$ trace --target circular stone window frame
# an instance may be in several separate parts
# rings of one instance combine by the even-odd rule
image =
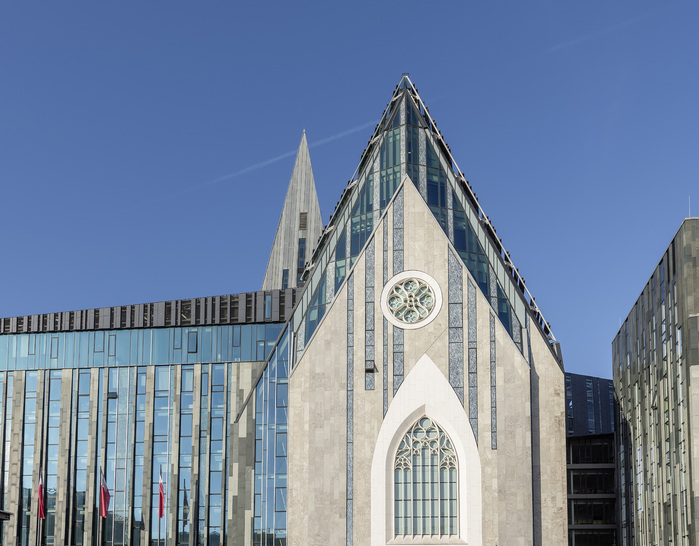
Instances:
[[[426,273],[414,270],[408,270],[398,274],[389,279],[382,291],[380,302],[382,311],[387,320],[392,324],[402,329],[409,330],[417,329],[425,326],[432,322],[438,315],[441,310],[443,301],[442,292],[439,285],[435,279]],[[396,318],[391,311],[388,304],[388,298],[395,285],[410,278],[415,278],[427,284],[432,291],[435,299],[434,306],[428,315],[420,321],[412,323],[405,322]]]

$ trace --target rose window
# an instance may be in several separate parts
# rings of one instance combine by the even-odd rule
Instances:
[[[435,307],[435,296],[430,286],[420,279],[412,277],[403,280],[395,284],[388,295],[387,301],[388,307],[392,315],[399,321],[410,324],[418,323],[428,317]]]

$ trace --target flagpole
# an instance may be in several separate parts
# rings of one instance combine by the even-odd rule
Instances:
[[[38,537],[38,528],[40,524],[39,519],[39,501],[37,501],[37,521],[35,533],[35,545],[39,546]],[[31,497],[30,499],[30,507],[31,505]],[[40,468],[40,473],[38,474],[41,474],[41,470]]]
[[[43,376],[44,380],[42,406],[41,405],[42,416],[40,430],[40,439],[39,456],[40,468],[39,477],[41,493],[41,498],[37,503],[36,545],[40,546],[40,537],[41,535],[39,531],[42,524],[40,516],[40,504],[43,504],[44,489],[43,484],[43,463],[45,456],[45,448],[44,444],[45,438],[44,434],[47,427],[48,419],[48,406],[47,402],[49,391],[45,383],[47,376],[50,380],[50,372],[46,371]],[[44,507],[44,519],[45,517],[45,505]]]
[[[159,507],[158,522],[158,546],[160,546],[161,538],[161,524],[160,520],[161,518],[160,513],[160,509]],[[162,465],[160,465],[159,468],[159,506],[161,502],[160,497],[160,490],[162,486]]]
[[[199,527],[198,516],[198,504],[199,490],[198,492],[199,482],[198,477],[196,477],[194,485],[194,499],[192,500],[193,508],[195,511],[192,518],[192,525],[194,532],[194,541],[193,543],[195,546],[199,544],[198,537],[198,531]]]
[[[37,509],[38,523],[37,527],[38,535],[38,545],[41,546],[41,540],[43,533],[42,534],[43,528],[43,518],[38,517],[42,515]],[[43,468],[40,467],[40,471],[41,495],[40,503],[43,504],[44,502],[45,489],[43,483]],[[43,516],[45,519],[45,507],[44,505]]]
[[[36,541],[36,545],[39,546],[39,527],[41,523],[40,522],[39,511],[39,507],[40,501],[38,501],[37,504],[37,522],[35,536]],[[40,481],[41,479],[41,467],[40,469]]]
[[[98,494],[99,501],[98,518],[97,541],[97,545],[101,546],[102,516],[101,518],[102,504],[103,501],[102,496],[102,468],[100,465],[99,486],[99,496]]]
[[[40,546],[42,533],[41,534],[42,519],[45,518],[44,494],[43,479],[43,469],[40,464],[39,481],[37,499],[37,510],[36,512],[37,520],[35,532],[35,537],[37,546]]]

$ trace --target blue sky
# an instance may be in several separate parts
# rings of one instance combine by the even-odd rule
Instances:
[[[306,129],[324,220],[328,219],[402,73],[409,72],[478,197],[560,341],[567,371],[611,377],[611,341],[687,212],[690,194],[699,217],[699,70],[698,5],[694,3],[606,2],[391,3],[91,2],[4,2],[0,7],[0,214],[2,241],[0,264],[0,317],[259,290],[302,130]]]

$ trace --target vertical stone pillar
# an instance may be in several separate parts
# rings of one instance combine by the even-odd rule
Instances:
[[[255,397],[253,388],[264,368],[264,363],[240,363],[234,365],[232,373],[229,417],[231,439],[228,464],[229,477],[228,492],[229,503],[228,507],[229,519],[228,537],[226,542],[228,546],[244,546],[252,543],[253,537],[255,442]]]
[[[40,474],[46,472],[43,468],[44,460],[44,442],[45,391],[45,384],[48,373],[44,370],[38,370],[37,375],[36,416],[35,427],[34,452],[32,475],[30,507],[31,514],[29,532],[29,542],[36,542],[37,532],[43,534],[44,530],[45,520],[39,521],[38,514],[38,487]],[[41,537],[38,542],[41,543]]]
[[[157,535],[152,537],[152,528],[151,524],[152,514],[152,484],[153,444],[153,414],[155,382],[155,366],[148,366],[146,374],[146,390],[144,448],[143,487],[142,508],[144,525],[145,529],[141,536],[142,536],[141,546],[146,546],[150,544],[151,539],[157,539]]]
[[[99,407],[99,381],[100,369],[95,368],[91,370],[90,385],[90,399],[89,410],[90,420],[88,436],[88,463],[86,479],[85,518],[83,544],[90,544],[97,528],[99,516],[99,512],[96,505],[97,494],[96,489],[96,481],[99,474],[99,470],[96,466],[97,454],[97,450],[99,443],[99,432],[97,428]]]
[[[228,498],[228,473],[226,472],[229,454],[227,447],[227,437],[230,432],[228,426],[230,419],[229,409],[231,406],[229,402],[230,398],[230,392],[228,392],[229,380],[229,365],[224,365],[224,387],[225,391],[224,402],[224,422],[223,441],[224,445],[221,478],[222,503],[221,510],[221,545],[226,543],[227,514],[229,507]]]
[[[202,370],[201,365],[194,367],[194,377],[193,386],[194,392],[193,403],[192,456],[191,479],[190,489],[191,493],[190,500],[190,521],[189,546],[195,546],[197,542],[198,526],[198,491],[197,486],[199,482],[199,448],[201,408],[201,392]]]
[[[5,537],[10,538],[4,541],[8,544],[13,544],[16,536],[20,515],[20,505],[19,501],[21,484],[21,463],[23,442],[24,400],[25,372],[16,371],[14,375],[14,390],[11,435],[11,447],[9,467],[9,479],[10,485],[9,500],[6,504],[13,516],[5,523]]]
[[[67,537],[69,517],[68,516],[70,504],[69,500],[73,497],[70,487],[73,482],[69,479],[70,443],[74,438],[71,433],[71,429],[74,419],[72,412],[73,369],[63,369],[61,377],[60,424],[59,433],[59,449],[57,465],[57,485],[56,510],[54,534],[54,544],[71,544]]]

